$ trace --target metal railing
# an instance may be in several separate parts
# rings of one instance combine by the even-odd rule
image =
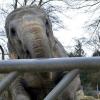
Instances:
[[[90,69],[88,70],[93,69],[100,69],[100,57],[75,57],[70,58],[64,57],[66,58],[56,58],[40,59],[23,59],[7,60],[1,60],[0,63],[0,73],[5,73],[15,71],[24,72],[29,71],[33,71],[31,72],[36,71],[40,72],[43,71],[41,72],[46,71],[63,71],[77,69],[88,69],[86,70]]]
[[[77,70],[74,70],[65,75],[62,79],[54,88],[44,99],[45,100],[56,100],[57,97],[62,93],[63,93],[63,92],[67,87],[79,73],[79,70],[75,69]]]
[[[4,60],[0,61],[0,73],[6,73],[13,72],[9,74],[8,75],[8,76],[3,79],[0,83],[0,93],[2,93],[14,80],[18,75],[17,71],[18,72],[26,72],[31,71],[31,72],[35,71],[33,72],[39,71],[37,72],[50,71],[61,71],[72,70],[74,71],[72,71],[68,74],[64,76],[64,77],[50,93],[46,96],[44,100],[54,100],[54,98],[58,96],[64,89],[66,87],[70,84],[77,74],[79,74],[79,70],[73,70],[74,69],[86,69],[88,70],[93,69],[95,70],[100,69],[100,57],[73,57],[71,58],[66,57],[62,58],[55,58],[39,59],[22,59],[8,60]]]

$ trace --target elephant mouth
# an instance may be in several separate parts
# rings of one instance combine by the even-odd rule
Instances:
[[[35,40],[33,43],[33,47],[34,53],[32,54],[33,58],[35,56],[37,58],[46,57],[47,56],[46,49],[41,39],[37,36],[36,35]]]
[[[36,39],[35,43],[34,41],[33,44],[32,48],[30,48],[26,49],[26,58],[46,58],[50,57],[50,52],[47,50],[50,48],[45,48],[46,46],[45,47],[43,43],[42,45],[41,39]]]
[[[37,58],[43,58],[50,57],[49,52],[47,53],[46,49],[47,51],[47,49],[43,47],[45,46],[41,44],[41,40],[39,39],[38,39],[34,42],[33,43],[33,47],[31,48],[27,48],[21,51],[24,52],[24,56],[25,54],[24,58],[30,58],[28,59]]]

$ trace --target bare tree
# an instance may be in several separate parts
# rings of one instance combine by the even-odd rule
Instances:
[[[100,6],[100,0],[80,0],[82,1],[78,0],[65,0],[67,5],[68,5],[70,9],[76,9],[82,11],[84,11],[84,13],[87,13],[91,15],[91,16],[87,22],[85,24],[85,31],[89,33],[90,36],[86,39],[85,43],[85,47],[87,44],[89,46],[93,46],[91,47],[95,50],[93,51],[98,50],[100,49],[100,14],[99,16],[100,8],[99,10]]]
[[[97,33],[97,29],[98,31],[100,28],[99,29],[100,25],[99,26],[100,22],[100,17],[99,13],[100,9],[99,10],[100,6],[100,0],[81,0],[83,1],[75,0],[69,0],[71,1],[67,0],[66,0],[66,4],[70,7],[69,8],[73,9],[82,10],[83,9],[85,13],[89,13],[89,15],[91,11],[92,16],[90,17],[93,17],[93,15],[97,15],[98,16],[94,19],[92,19],[90,18],[88,22],[89,22],[88,27],[89,30],[92,26],[93,30],[92,28],[92,33]]]
[[[96,9],[94,10],[99,9],[100,4],[100,0],[65,0],[66,3],[70,8],[75,9],[86,8],[90,8],[88,10],[92,9],[93,10],[94,9]],[[94,8],[93,9],[93,7],[94,7]]]
[[[64,28],[64,26],[61,19],[60,19],[58,15],[57,17],[57,13],[62,14],[63,14],[62,11],[66,10],[67,7],[65,6],[53,5],[54,1],[58,2],[56,1],[58,0],[23,0],[23,2],[22,2],[19,0],[14,0],[14,3],[13,1],[11,5],[10,3],[10,6],[12,10],[23,6],[29,6],[27,5],[31,6],[36,5],[42,8],[46,11],[50,18],[53,24],[55,24],[57,27],[53,29]],[[9,12],[9,11],[4,8],[0,8],[0,9],[3,13],[4,17],[6,13],[7,16]]]

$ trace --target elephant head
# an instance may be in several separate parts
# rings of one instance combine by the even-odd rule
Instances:
[[[54,43],[54,37],[53,35],[51,23],[48,16],[47,15],[44,11],[44,10],[37,7],[38,6],[31,7],[25,7],[19,8],[10,13],[7,17],[5,27],[8,39],[8,45],[12,45],[10,46],[14,48],[12,48],[16,53],[19,59],[20,58],[39,58],[43,57],[47,58],[52,56],[51,48],[52,50]]]

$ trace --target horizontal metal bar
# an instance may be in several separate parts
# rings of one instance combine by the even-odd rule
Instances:
[[[86,57],[88,58],[84,57],[74,57],[70,58],[66,57],[64,58],[56,58],[40,59],[20,59],[10,60],[6,60],[0,61],[0,73],[8,72],[17,71],[21,71],[19,72],[25,71],[23,72],[28,71],[39,71],[37,72],[44,71],[59,71],[70,70],[78,68],[81,69],[100,69],[100,57]]]
[[[12,72],[5,77],[5,78],[0,81],[0,94],[13,82],[16,78],[18,74],[17,72]]]
[[[57,97],[62,93],[63,93],[63,92],[72,81],[79,73],[79,70],[75,69],[77,70],[74,70],[65,75],[63,78],[55,87],[44,99],[45,100],[56,100]]]

